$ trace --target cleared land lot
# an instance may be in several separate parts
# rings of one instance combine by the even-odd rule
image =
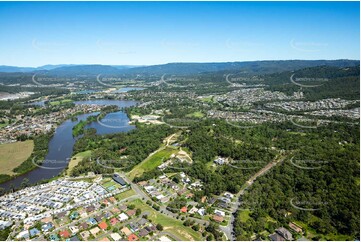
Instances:
[[[165,161],[170,158],[171,155],[178,152],[179,151],[171,148],[166,148],[164,149],[159,151],[153,154],[137,165],[128,173],[129,178],[133,180],[136,176],[141,176],[144,172],[149,171],[155,169]]]
[[[15,174],[12,170],[17,167],[28,158],[29,158],[32,152],[34,147],[34,142],[31,140],[27,140],[29,141],[11,143],[7,144],[1,144],[0,147],[0,174],[14,175]]]

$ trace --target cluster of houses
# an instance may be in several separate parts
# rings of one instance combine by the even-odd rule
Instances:
[[[156,226],[142,214],[137,214],[137,210],[133,207],[122,204],[118,204],[116,197],[108,197],[96,204],[70,211],[66,211],[44,218],[40,222],[40,226],[33,226],[25,225],[22,231],[17,234],[15,238],[18,240],[24,240],[40,238],[46,238],[55,241],[61,240],[74,241],[95,239],[101,241],[108,241],[112,240],[117,241],[133,241],[142,239],[149,239],[155,235],[157,231]]]
[[[324,110],[320,110],[309,112],[307,113],[314,116],[322,116],[329,117],[336,116],[349,118],[354,119],[360,119],[360,108],[358,107],[359,108],[349,109],[338,109],[334,110],[332,109]]]
[[[6,194],[0,197],[0,218],[2,222],[0,225],[5,226],[16,221],[23,221],[26,226],[31,226],[45,218],[53,216],[55,214],[64,214],[79,207],[85,207],[92,204],[96,204],[103,199],[111,197],[126,190],[128,188],[117,188],[110,192],[99,184],[82,181],[73,181],[65,179],[59,179],[48,183],[26,188],[13,193]]]
[[[282,122],[287,120],[288,116],[284,114],[266,110],[252,110],[245,112],[220,111],[218,110],[209,110],[206,115],[210,118],[220,119],[224,119],[228,121],[237,122],[243,122],[247,123],[258,124],[266,122]]]
[[[159,170],[163,170],[170,166],[174,164],[181,163],[185,163],[183,162],[190,163],[192,162],[189,157],[188,157],[186,152],[182,151],[180,151],[176,154],[172,154],[170,158],[157,167]],[[171,145],[174,147],[178,147],[179,145],[179,143],[176,143]]]
[[[203,186],[200,181],[196,181],[192,182],[189,176],[182,172],[177,175],[179,175],[179,179],[178,183],[171,179],[165,174],[160,176],[156,179],[151,179],[148,181],[144,181],[137,183],[144,188],[145,192],[149,194],[153,198],[157,199],[159,201],[164,204],[170,201],[171,198],[175,198],[179,196],[184,196],[187,198],[192,198],[194,194],[192,191],[200,190]]]
[[[252,105],[254,103],[263,101],[280,100],[285,100],[298,99],[303,97],[296,92],[292,97],[287,95],[282,92],[276,91],[274,92],[263,89],[265,88],[260,88],[245,88],[237,90],[213,97],[219,102],[223,102],[231,106],[235,105],[248,106]]]
[[[271,108],[275,108],[282,109],[288,111],[298,111],[319,110],[340,109],[346,108],[349,105],[356,103],[360,101],[350,100],[346,100],[338,98],[328,98],[330,99],[325,99],[314,101],[292,101],[274,102],[266,104],[265,105],[266,107]]]
[[[10,93],[2,92],[0,96],[0,101],[4,101],[13,100],[24,98],[30,97],[32,95],[36,93],[32,92],[25,92],[13,93],[15,94]]]
[[[16,117],[16,121],[0,129],[0,143],[8,143],[15,142],[19,136],[23,135],[30,136],[47,133],[56,128],[59,122],[63,120],[70,115],[81,112],[86,113],[98,111],[100,110],[101,106],[97,105],[93,105],[81,104],[73,107],[58,111],[46,114],[27,116],[20,115]],[[33,108],[29,107],[29,111],[33,111]]]

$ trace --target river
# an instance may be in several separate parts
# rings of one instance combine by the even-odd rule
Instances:
[[[15,188],[20,186],[24,178],[28,179],[30,184],[34,184],[44,179],[48,179],[58,175],[66,168],[69,160],[72,156],[74,145],[78,137],[73,137],[72,132],[73,127],[82,120],[86,120],[87,117],[99,114],[99,112],[94,112],[92,113],[82,114],[77,116],[78,121],[67,120],[57,127],[54,134],[49,143],[48,148],[48,152],[42,165],[27,173],[19,176],[0,185],[3,189],[8,190],[12,183]],[[85,128],[95,128],[98,135],[122,132],[128,132],[136,127],[128,124],[129,120],[126,114],[122,111],[117,112],[109,113],[102,119],[86,126]],[[85,101],[79,101],[73,102],[77,105],[84,104],[113,105],[116,105],[121,108],[137,105],[135,101],[102,100],[101,100],[89,100]]]

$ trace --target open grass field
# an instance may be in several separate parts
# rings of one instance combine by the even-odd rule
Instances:
[[[319,236],[322,238],[317,240],[336,241],[350,241],[355,239],[351,238],[353,237],[348,235],[334,234],[329,234],[325,235],[317,233],[316,230],[310,227],[306,224],[300,221],[295,221],[296,224],[300,226],[305,230],[307,231],[307,235],[306,238],[310,240],[312,240],[312,238],[316,238]],[[316,220],[320,219],[315,216],[314,215],[312,219]]]
[[[205,102],[209,102],[210,103],[214,102],[213,97],[214,96],[209,96],[201,98],[201,101]]]
[[[195,231],[189,227],[183,226],[182,222],[164,215],[158,212],[143,202],[139,199],[138,199],[133,201],[129,204],[133,204],[137,207],[135,208],[139,208],[143,211],[141,212],[148,211],[149,213],[148,218],[152,220],[155,224],[161,224],[164,228],[163,232],[164,231],[166,231],[186,241],[193,240],[199,241],[202,240],[201,234],[200,233]]]
[[[3,123],[0,123],[0,128],[1,128],[6,126],[10,123],[7,121]]]
[[[141,176],[144,172],[149,171],[155,169],[171,156],[173,154],[178,152],[179,151],[171,148],[166,148],[164,149],[159,151],[148,157],[143,161],[137,165],[129,172],[128,177],[133,180],[136,176]]]
[[[50,102],[50,105],[54,105],[52,106],[59,105],[65,103],[71,102],[74,100],[68,99],[64,99],[62,100],[54,101]]]
[[[203,118],[204,116],[205,115],[201,112],[197,111],[193,113],[191,113],[186,115],[186,117]]]
[[[0,174],[14,175],[15,174],[12,170],[17,167],[27,159],[29,158],[34,148],[34,144],[33,140],[29,140],[22,142],[18,142],[6,144],[1,144],[0,147]]]
[[[69,176],[71,171],[76,165],[77,167],[78,163],[82,161],[84,157],[85,158],[90,157],[91,155],[91,151],[89,150],[87,151],[86,151],[78,153],[72,157],[68,165],[67,173]]]
[[[129,189],[131,190],[128,190],[124,192],[117,194],[115,197],[118,201],[121,200],[125,199],[131,196],[136,195],[135,191],[133,189]]]
[[[250,215],[251,211],[249,210],[244,210],[240,212],[239,215],[241,221],[245,223],[246,223],[249,218],[250,218]]]

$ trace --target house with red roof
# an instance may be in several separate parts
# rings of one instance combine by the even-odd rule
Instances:
[[[215,215],[214,214],[213,219],[215,222],[219,222],[219,223],[223,221],[225,219],[221,216]]]
[[[110,202],[106,199],[105,198],[102,202],[103,204],[108,205],[109,203]]]
[[[129,210],[126,212],[129,217],[133,216],[134,214],[135,216],[136,211],[134,208],[133,210]]]
[[[103,230],[104,232],[106,230],[108,226],[106,222],[104,221],[103,221],[98,224],[99,228]]]
[[[115,218],[110,219],[111,226],[112,224],[113,226],[117,224],[119,221],[118,219],[114,217]]]
[[[65,238],[69,238],[71,235],[69,231],[67,230],[62,230],[64,231],[60,231],[59,234],[61,237]]]
[[[135,241],[139,239],[135,234],[132,234],[128,236],[128,241]]]
[[[180,211],[180,212],[185,213],[187,213],[187,207],[185,206],[181,208]]]

